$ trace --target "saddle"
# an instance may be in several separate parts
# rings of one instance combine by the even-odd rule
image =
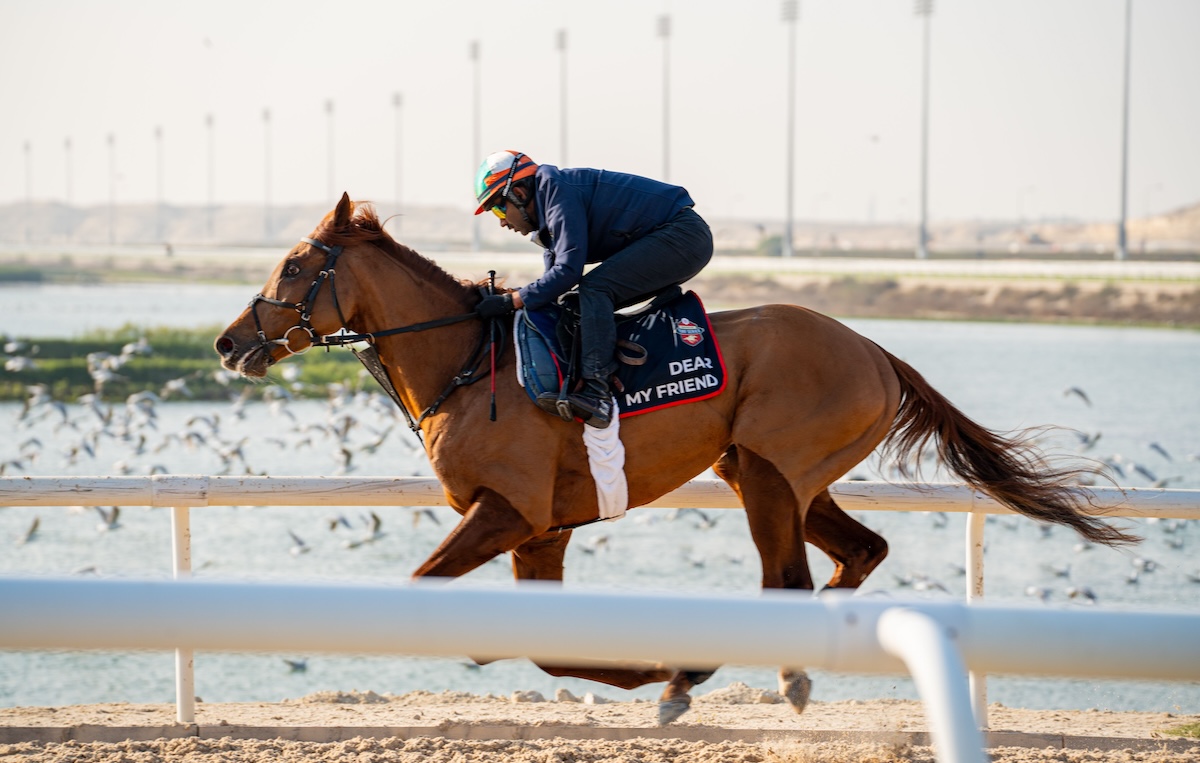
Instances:
[[[674,286],[654,296],[648,304],[632,313],[616,313],[618,370],[613,384],[621,418],[715,396],[724,389],[726,376],[723,359],[707,315],[698,296]],[[580,355],[578,293],[572,292],[553,305],[535,310],[520,310],[514,325],[519,379],[532,401],[542,409],[571,422],[578,417],[567,396],[579,383]]]

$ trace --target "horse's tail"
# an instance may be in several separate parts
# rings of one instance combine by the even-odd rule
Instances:
[[[884,350],[901,386],[901,401],[891,430],[884,442],[884,448],[903,463],[921,452],[931,439],[936,439],[937,454],[947,467],[973,487],[989,495],[1003,505],[1034,520],[1069,526],[1089,541],[1110,546],[1140,542],[1140,538],[1126,533],[1084,512],[1084,508],[1092,505],[1077,480],[1083,475],[1094,473],[1089,469],[1051,467],[1043,453],[1031,443],[1028,433],[1006,436],[983,427],[969,418],[938,392],[911,366]]]

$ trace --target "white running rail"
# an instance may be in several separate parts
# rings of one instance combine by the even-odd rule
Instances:
[[[303,585],[194,581],[0,579],[0,648],[135,649],[275,650],[433,655],[474,655],[495,660],[523,656],[559,663],[591,664],[601,660],[650,661],[704,668],[727,662],[754,665],[803,665],[839,671],[911,673],[925,703],[938,759],[948,763],[986,763],[982,733],[971,710],[964,664],[977,670],[1019,674],[1200,680],[1200,614],[1026,608],[874,599],[827,593],[816,599],[793,591],[767,591],[753,598],[724,595],[681,596],[564,590],[557,586],[523,584],[509,590],[415,583],[402,586]],[[1145,649],[1147,634],[1153,634],[1153,649]],[[678,622],[697,623],[681,633]],[[357,626],[347,631],[342,625],[351,619]]]
[[[347,477],[245,477],[186,475],[159,475],[142,477],[0,477],[0,506],[33,506],[100,505],[172,507],[174,578],[186,579],[191,571],[190,509],[194,507],[234,505],[335,506],[443,506],[447,503],[439,481],[433,478]],[[987,496],[962,484],[897,485],[890,482],[837,482],[829,489],[844,511],[880,511],[969,512],[966,543],[967,603],[979,601],[984,591],[983,534],[986,514],[1012,513]],[[1143,517],[1200,519],[1200,491],[1142,488],[1089,488],[1096,513],[1114,517]],[[693,480],[648,506],[680,508],[742,508],[735,493],[720,480]],[[188,724],[194,720],[193,648],[176,643],[177,720]],[[975,667],[970,674],[970,691],[977,728],[987,728],[985,673]],[[888,631],[933,632],[930,625],[899,614],[888,619],[897,623]],[[891,654],[912,657],[905,641],[894,636],[886,641]],[[941,670],[953,672],[948,663]],[[716,660],[737,662],[727,657]]]

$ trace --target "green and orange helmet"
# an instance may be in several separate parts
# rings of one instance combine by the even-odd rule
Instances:
[[[538,168],[537,164],[525,154],[512,150],[494,152],[486,157],[478,169],[475,180],[475,191],[478,207],[474,214],[479,215],[489,206],[500,199],[506,198],[513,183],[524,178],[533,176]]]

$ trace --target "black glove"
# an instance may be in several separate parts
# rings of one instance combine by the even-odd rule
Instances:
[[[514,312],[513,299],[511,293],[490,295],[484,297],[474,310],[481,318],[488,319],[501,318]]]

